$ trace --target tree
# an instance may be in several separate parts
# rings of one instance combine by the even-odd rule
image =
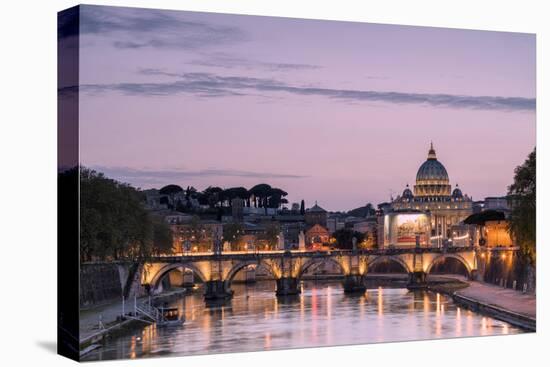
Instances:
[[[223,201],[228,203],[227,207],[228,206],[231,207],[232,205],[232,200],[236,198],[239,198],[245,200],[249,198],[250,194],[248,190],[246,188],[242,187],[232,187],[234,188],[229,188],[225,190],[224,189],[221,195]]]
[[[152,218],[153,234],[153,247],[152,251],[156,254],[167,254],[173,252],[173,241],[172,234],[171,230],[169,226],[161,217],[156,216]]]
[[[514,183],[508,187],[508,195],[511,212],[509,219],[509,230],[511,234],[520,247],[520,252],[523,259],[535,267],[536,261],[536,147],[529,155],[525,162],[521,165],[515,168]]]
[[[172,196],[175,194],[183,191],[183,188],[177,185],[172,184],[162,187],[159,191],[159,192],[161,195],[165,195]]]
[[[228,223],[223,226],[223,239],[226,241],[230,242],[232,246],[236,246],[239,242],[241,238],[244,235],[244,231],[243,226],[239,223],[234,222],[236,223]]]
[[[183,192],[183,188],[177,185],[171,184],[163,187],[159,190],[159,194],[168,196],[170,199],[168,203],[165,199],[164,202],[171,208],[175,208],[176,204],[174,198],[177,193]],[[162,197],[160,203],[163,203]]]
[[[288,193],[283,190],[279,188],[271,188],[268,193],[269,197],[269,205],[267,205],[271,208],[279,208],[283,203],[282,201],[284,197],[288,195]]]
[[[202,193],[205,202],[212,208],[213,208],[219,204],[221,200],[221,195],[223,191],[223,189],[219,187],[215,187],[209,186],[209,187],[205,189]]]
[[[270,222],[265,225],[265,229],[263,233],[259,234],[258,238],[261,242],[262,241],[266,242],[270,249],[275,249],[278,244],[278,240],[280,233],[280,227],[278,223],[279,222]]]
[[[80,178],[80,229],[81,261],[102,260],[115,260],[123,258],[129,258],[135,260],[145,260],[155,251],[155,247],[164,251],[167,243],[166,238],[170,236],[168,227],[159,225],[155,226],[151,217],[143,205],[142,195],[133,187],[108,178],[101,173],[82,167],[79,172]],[[154,240],[160,240],[157,245]]]
[[[187,186],[187,187],[185,191],[185,197],[188,202],[190,201],[190,199],[195,197],[197,193],[197,189],[192,186]]]
[[[300,206],[300,214],[303,215],[305,214],[305,202],[302,198]]]
[[[334,232],[332,236],[336,239],[336,243],[335,247],[342,249],[353,249],[353,237],[355,237],[358,245],[364,240],[364,235],[363,233],[351,230],[351,229],[344,228],[338,230]]]
[[[270,185],[263,183],[264,184],[259,184],[253,187],[249,190],[251,195],[253,195],[254,201],[254,206],[257,207],[267,207],[267,200],[269,196],[272,189]]]

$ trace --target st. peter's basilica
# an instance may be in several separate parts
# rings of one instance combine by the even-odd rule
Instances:
[[[443,164],[437,158],[436,153],[432,143],[428,153],[427,159],[419,168],[416,177],[416,183],[412,191],[408,184],[401,195],[391,202],[391,208],[395,211],[403,211],[412,210],[416,211],[429,212],[431,223],[431,238],[444,240],[451,237],[451,227],[458,224],[473,213],[472,199],[465,194],[464,195],[458,186],[458,183],[452,192],[447,171]]]

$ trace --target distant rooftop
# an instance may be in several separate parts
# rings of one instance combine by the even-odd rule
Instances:
[[[327,211],[319,206],[318,205],[316,201],[315,204],[315,205],[307,210],[309,212],[316,213],[314,212],[319,212],[319,213],[323,212],[323,213]]]

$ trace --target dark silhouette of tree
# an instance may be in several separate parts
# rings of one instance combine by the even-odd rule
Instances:
[[[162,187],[159,191],[159,193],[162,195],[166,195],[171,196],[175,194],[183,191],[183,188],[177,185],[172,184]]]
[[[362,242],[365,238],[363,233],[351,230],[351,229],[344,228],[338,230],[334,232],[332,236],[336,239],[335,247],[341,249],[353,249],[353,237],[355,237],[357,241],[357,245]]]
[[[175,201],[175,195],[178,193],[183,192],[183,190],[180,186],[172,184],[163,187],[159,190],[159,194],[164,195],[169,196],[169,200],[160,203],[165,203],[169,208],[174,209],[176,208],[177,204]]]
[[[280,233],[280,227],[278,222],[270,222],[265,224],[265,230],[258,235],[258,239],[265,242],[271,250],[276,248],[278,244],[278,237]]]
[[[302,198],[300,206],[300,214],[303,215],[305,214],[305,202]]]
[[[223,189],[219,187],[217,187],[209,186],[209,187],[205,189],[202,193],[202,197],[204,198],[204,202],[212,208],[216,207],[221,201],[221,195],[223,191]]]
[[[173,250],[173,242],[172,233],[169,226],[162,218],[157,216],[152,216],[153,234],[153,245],[152,252],[157,255],[171,253]]]
[[[288,199],[284,198],[283,197],[280,201],[280,205],[283,206],[284,206],[284,205],[289,203]]]
[[[282,205],[282,201],[283,197],[288,195],[288,193],[283,190],[279,188],[273,188],[268,192],[269,198],[269,205],[267,205],[271,208],[278,208]]]
[[[509,204],[512,210],[509,219],[509,230],[511,234],[520,247],[520,251],[524,260],[535,266],[536,262],[536,147],[529,155],[525,162],[516,168],[513,184],[509,186],[508,191]]]
[[[232,205],[232,200],[238,198],[245,200],[249,198],[250,197],[250,193],[249,192],[246,188],[242,187],[234,187],[223,190],[222,194],[221,195],[224,202],[227,202],[227,206],[231,207]]]
[[[131,186],[106,177],[101,173],[82,167],[80,171],[80,223],[81,261],[102,260],[116,260],[126,258],[137,260],[144,260],[150,257],[154,252],[167,251],[171,246],[171,241],[167,241],[171,236],[168,226],[155,222],[150,214],[145,210],[141,193]]]
[[[197,190],[192,186],[187,186],[186,190],[185,191],[185,197],[188,202],[190,201],[190,199],[195,197],[197,193]]]
[[[257,207],[262,207],[266,208],[267,206],[267,201],[270,194],[271,190],[272,189],[270,185],[264,183],[256,185],[249,190],[254,199],[254,206]]]
[[[236,246],[244,234],[244,230],[243,226],[239,223],[234,222],[232,223],[228,223],[223,226],[223,240],[230,242],[233,250],[237,250]]]

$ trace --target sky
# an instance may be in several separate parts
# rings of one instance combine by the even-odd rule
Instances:
[[[308,208],[316,201],[327,210],[348,210],[370,203],[377,204],[401,193],[407,184],[413,185],[418,167],[425,161],[432,141],[440,161],[445,165],[452,185],[459,184],[463,192],[477,200],[505,194],[515,167],[523,162],[536,143],[535,35],[529,34],[220,14],[90,6],[82,6],[80,20],[80,162],[84,165],[142,189],[158,188],[171,183],[203,189],[209,186],[232,187],[266,183],[286,190],[291,203],[304,199]],[[76,32],[67,31],[62,37],[74,37]]]

